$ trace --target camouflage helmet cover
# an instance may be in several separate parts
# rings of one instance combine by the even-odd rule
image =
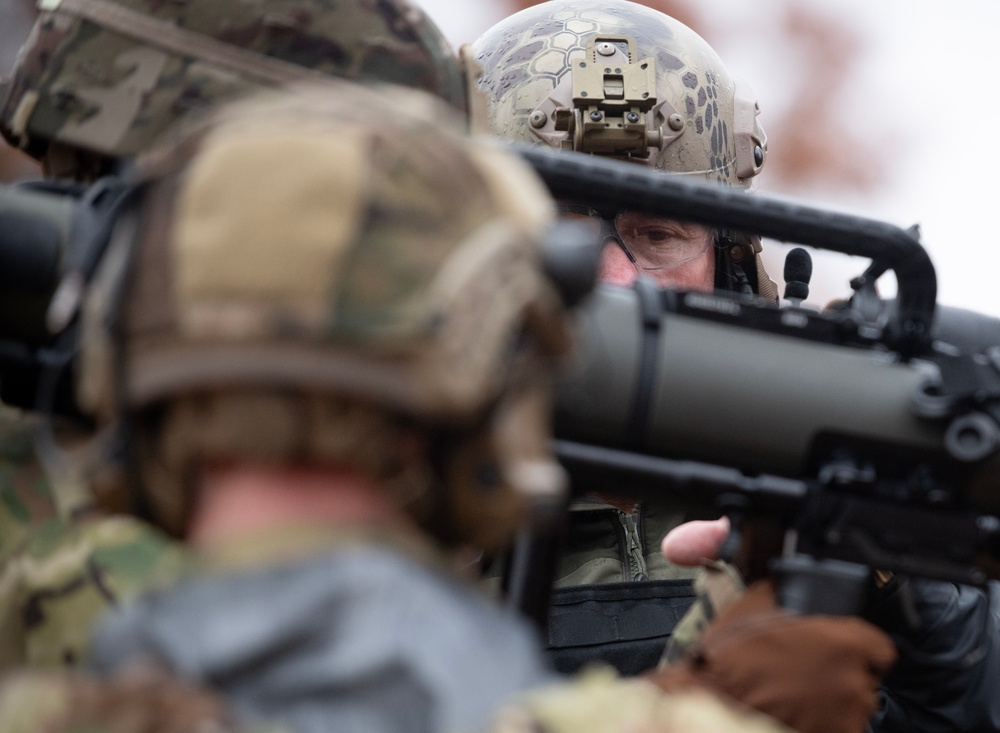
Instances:
[[[84,305],[79,397],[82,405],[108,422],[119,414],[195,396],[242,389],[251,395],[265,388],[320,396],[303,404],[311,411],[329,395],[439,429],[464,431],[477,424],[494,450],[509,454],[495,461],[515,495],[548,492],[555,484],[523,466],[547,464],[547,440],[524,446],[532,421],[521,419],[517,433],[501,438],[495,433],[497,409],[514,393],[539,394],[538,385],[550,382],[552,357],[566,345],[565,316],[557,293],[542,273],[539,244],[554,216],[550,197],[529,168],[486,141],[476,146],[440,125],[440,105],[431,96],[404,89],[378,90],[345,85],[255,97],[230,105],[197,135],[139,159],[138,170],[149,180],[141,206],[119,220],[106,257]],[[450,499],[477,517],[493,517],[475,528],[486,539],[504,523],[495,520],[515,505],[508,492],[494,490],[486,500],[472,491]],[[114,362],[124,364],[120,380],[112,378]],[[109,322],[119,322],[117,335],[108,332]],[[309,452],[297,446],[291,454],[300,458]],[[251,430],[241,421],[231,433]]]
[[[465,110],[464,83],[457,59],[439,30],[424,13],[404,0],[197,0],[164,3],[153,0],[39,0],[41,14],[19,55],[0,116],[3,135],[13,144],[40,158],[50,142],[114,158],[138,154],[175,122],[205,108],[264,86],[335,76],[364,82],[379,81],[424,89]]]
[[[667,15],[626,0],[550,0],[515,14],[492,27],[473,44],[471,52],[482,71],[478,87],[486,95],[490,130],[499,137],[633,159],[645,160],[658,168],[746,186],[761,169],[766,152],[766,138],[757,119],[759,108],[747,85],[732,78],[712,48],[691,29]]]

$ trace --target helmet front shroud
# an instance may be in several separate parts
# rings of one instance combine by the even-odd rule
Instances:
[[[221,460],[349,466],[385,485],[404,508],[441,539],[499,549],[530,510],[560,496],[563,479],[548,450],[549,383],[556,354],[566,347],[566,320],[557,293],[541,272],[540,238],[551,222],[552,207],[543,186],[521,162],[487,146],[474,146],[440,125],[440,108],[428,96],[404,90],[325,89],[239,102],[193,138],[139,161],[146,188],[141,205],[121,220],[85,304],[79,399],[104,424],[131,418],[143,499],[156,523],[182,535],[191,509],[192,477],[200,464]],[[127,498],[113,487],[104,493],[106,505]]]
[[[467,67],[479,67],[477,90],[486,97],[485,112],[472,102],[473,126],[503,138],[643,163],[674,174],[691,175],[733,186],[748,187],[766,160],[767,140],[758,120],[759,108],[750,87],[732,77],[711,47],[691,29],[667,15],[626,0],[550,0],[515,14],[491,28],[463,53]],[[760,296],[775,300],[777,293],[761,264],[759,239],[733,233],[718,238],[716,286],[736,290],[734,266],[740,269]]]

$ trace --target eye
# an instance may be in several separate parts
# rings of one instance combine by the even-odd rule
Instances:
[[[643,269],[657,269],[670,266],[699,255],[710,246],[711,238],[703,227],[661,217],[650,216],[627,211],[619,214],[615,221],[620,242],[634,264]]]
[[[651,243],[660,243],[668,241],[678,236],[678,234],[675,230],[665,227],[655,226],[639,227],[635,231],[636,236]]]

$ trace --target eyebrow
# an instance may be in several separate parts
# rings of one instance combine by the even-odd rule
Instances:
[[[649,217],[649,219],[642,221],[630,222],[636,229],[640,229],[644,226],[655,226],[667,230],[670,234],[688,237],[700,236],[702,232],[707,232],[711,235],[711,230],[703,226],[693,222],[686,222],[664,217]]]

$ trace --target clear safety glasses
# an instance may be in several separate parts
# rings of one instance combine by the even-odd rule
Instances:
[[[570,204],[559,204],[558,209],[561,217],[586,223],[593,228],[594,237],[602,239],[613,238],[636,268],[644,270],[658,270],[673,267],[698,257],[712,246],[712,234],[703,227],[686,222],[629,211],[620,212],[612,220],[589,207]]]

